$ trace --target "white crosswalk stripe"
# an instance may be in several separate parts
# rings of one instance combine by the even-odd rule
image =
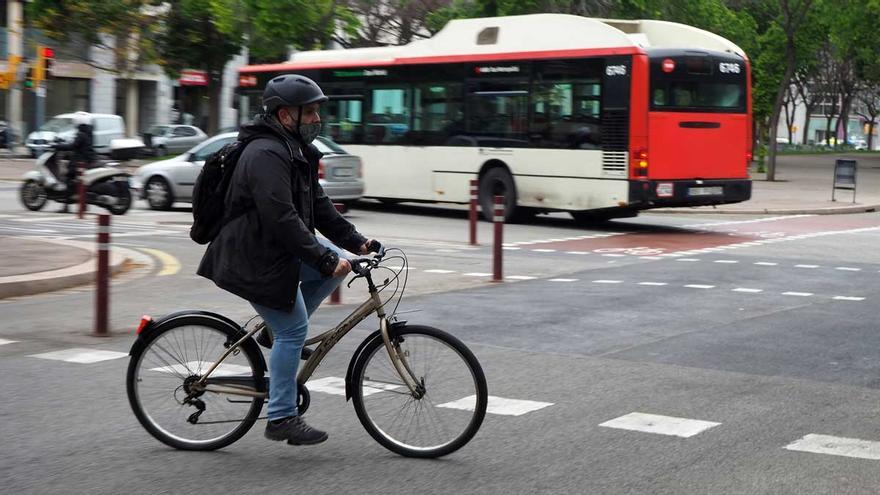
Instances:
[[[802,438],[784,447],[786,450],[857,458],[875,460],[880,460],[880,442],[816,434],[808,434]]]

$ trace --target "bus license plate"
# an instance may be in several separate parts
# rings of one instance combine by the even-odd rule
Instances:
[[[354,176],[354,170],[350,168],[338,168],[334,170],[334,177],[341,178],[349,178]]]
[[[720,186],[714,186],[712,187],[693,187],[689,188],[688,192],[689,196],[700,196],[723,195],[723,188]]]

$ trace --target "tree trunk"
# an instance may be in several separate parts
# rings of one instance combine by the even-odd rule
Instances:
[[[770,122],[768,145],[767,173],[766,180],[771,181],[775,181],[776,149],[776,141],[778,125],[779,120],[785,95],[788,89],[795,70],[795,56],[794,47],[790,46],[787,50],[788,54],[785,72],[777,90],[773,108],[771,115]]]
[[[221,112],[223,105],[221,96],[222,92],[222,74],[218,79],[213,72],[209,72],[209,87],[208,87],[210,106],[207,134],[212,135],[216,134],[220,126]]]
[[[807,145],[809,141],[809,133],[811,118],[812,111],[814,107],[807,104],[805,110],[806,110],[804,126],[803,131],[803,140],[802,144]]]
[[[867,144],[868,151],[873,151],[873,134],[875,123],[875,119],[873,116],[872,119],[868,124],[868,131],[869,129]]]
[[[844,97],[842,104],[840,116],[838,120],[837,130],[839,134],[839,131],[842,124],[843,130],[844,144],[849,144],[848,129],[849,114],[854,97],[855,96],[851,93]]]

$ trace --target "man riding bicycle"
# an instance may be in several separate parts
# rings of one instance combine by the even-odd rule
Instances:
[[[365,239],[354,226],[339,214],[318,181],[318,164],[321,154],[312,143],[321,130],[320,105],[328,99],[317,84],[307,77],[291,74],[276,77],[267,84],[262,97],[263,111],[252,123],[242,126],[238,139],[248,142],[235,168],[226,198],[223,228],[207,248],[197,273],[214,281],[216,285],[249,301],[271,330],[274,342],[265,334],[257,340],[271,347],[267,438],[296,445],[315,444],[327,440],[327,433],[308,426],[298,415],[296,374],[304,342],[308,332],[308,318],[326,297],[341,284],[351,267],[341,248],[362,255],[378,249],[379,242]],[[315,236],[316,229],[331,240],[333,244]]]

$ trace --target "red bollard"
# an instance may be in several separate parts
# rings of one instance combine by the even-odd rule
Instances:
[[[82,177],[83,176],[84,168],[81,161],[76,164],[77,168],[77,183],[78,205],[78,218],[83,220],[86,207],[86,189],[84,181]]]
[[[94,336],[108,336],[109,288],[109,280],[110,218],[109,214],[100,214],[98,217],[98,249],[97,264],[96,295],[96,307]]]
[[[494,212],[493,216],[494,228],[493,263],[493,282],[503,282],[502,265],[502,252],[503,235],[504,213],[504,196],[495,195],[494,198]]]
[[[336,305],[341,304],[341,285],[340,285],[332,292],[330,302],[331,305]]]
[[[470,245],[477,245],[477,213],[478,197],[479,181],[473,178],[470,182],[470,209],[469,213],[470,231]]]

